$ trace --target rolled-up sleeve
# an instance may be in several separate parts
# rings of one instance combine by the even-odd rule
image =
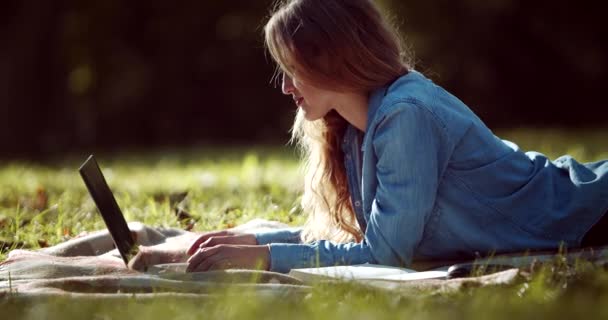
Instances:
[[[278,243],[270,244],[270,270],[272,271],[285,273],[294,268],[320,267],[338,265],[350,265],[368,263],[375,263],[370,251],[369,247],[365,242],[359,243],[351,243],[339,244],[324,240],[308,244],[294,244]]]
[[[302,228],[295,227],[293,228],[288,228],[272,230],[254,233],[258,244],[260,245],[264,245],[272,243],[301,243],[301,234]]]
[[[373,147],[377,161],[375,168],[376,172],[377,185],[371,205],[371,210],[365,237],[374,258],[379,264],[397,266],[407,266],[411,263],[414,251],[421,241],[427,219],[430,215],[435,201],[439,178],[439,149],[442,128],[431,112],[420,105],[398,104],[380,119],[379,124],[374,128]]]

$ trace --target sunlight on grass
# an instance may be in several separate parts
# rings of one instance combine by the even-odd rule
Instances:
[[[188,195],[178,205],[198,220],[195,230],[207,230],[230,227],[256,217],[263,217],[294,224],[303,223],[298,204],[302,181],[294,151],[286,148],[239,150],[208,150],[203,148],[197,151],[177,152],[158,154],[99,156],[98,160],[108,182],[114,192],[127,220],[162,226],[180,226],[175,214],[176,203],[172,203],[171,198],[178,194]],[[86,156],[59,161],[46,165],[22,163],[10,163],[0,166],[0,225],[4,227],[0,232],[0,240],[5,246],[14,247],[37,248],[41,244],[53,244],[67,239],[82,232],[105,228],[103,222],[98,215],[94,204],[85,189],[77,170]],[[2,258],[7,251],[3,249]]]

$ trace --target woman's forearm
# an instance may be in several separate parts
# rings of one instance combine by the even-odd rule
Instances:
[[[286,273],[295,268],[320,267],[338,265],[350,265],[368,263],[376,263],[371,253],[370,248],[365,242],[361,243],[355,243],[337,244],[326,240],[322,240],[308,244],[299,244],[277,243],[270,244],[270,261],[269,270],[279,272]]]

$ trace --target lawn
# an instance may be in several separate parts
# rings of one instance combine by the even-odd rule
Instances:
[[[96,301],[80,302],[76,306],[68,299],[33,302],[0,299],[0,319],[21,318],[79,318],[84,314],[89,318],[124,318],[136,315],[145,319],[186,318],[275,318],[364,319],[413,317],[418,319],[457,318],[529,318],[548,317],[569,318],[587,316],[608,318],[608,276],[602,268],[553,265],[536,272],[526,282],[512,286],[485,288],[469,288],[457,293],[412,296],[404,293],[391,293],[349,284],[315,286],[312,293],[304,297],[281,298],[259,297],[244,293],[226,292],[225,298],[200,301],[160,298],[142,302],[126,300],[100,303]],[[230,227],[257,217],[281,221],[293,225],[301,224],[305,218],[298,205],[302,182],[295,152],[289,147],[202,147],[176,150],[170,149],[147,152],[126,151],[112,154],[98,154],[98,160],[127,219],[152,225],[187,228],[200,231]],[[77,172],[78,165],[86,158],[86,154],[72,154],[63,158],[51,159],[43,163],[19,161],[0,162],[0,261],[11,248],[36,248],[55,244],[84,232],[105,228]],[[584,162],[608,158],[608,130],[544,130],[518,129],[498,132],[499,136],[517,142],[522,149],[539,151],[553,158],[569,153]],[[191,216],[179,220],[176,211],[186,212]]]

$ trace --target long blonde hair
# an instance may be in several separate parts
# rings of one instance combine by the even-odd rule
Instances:
[[[271,16],[264,29],[266,46],[278,66],[276,76],[283,72],[290,74],[294,72],[294,64],[297,64],[298,76],[306,79],[317,86],[336,91],[364,92],[368,93],[393,81],[407,72],[409,68],[399,36],[372,0],[283,0],[276,2]],[[306,121],[303,114],[299,109],[292,130],[292,140],[301,148],[306,180],[301,205],[309,216],[301,237],[306,242],[323,239],[341,242],[362,240],[364,230],[359,229],[350,199],[341,142],[348,124],[336,111],[330,111],[322,120]]]

